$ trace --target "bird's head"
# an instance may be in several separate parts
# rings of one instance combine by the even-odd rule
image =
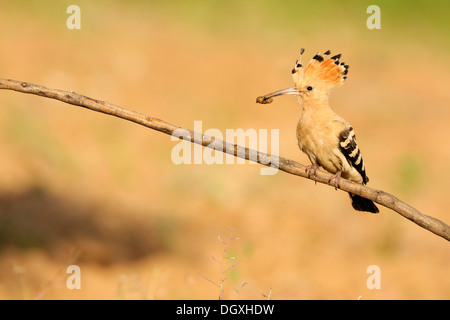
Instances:
[[[300,59],[297,60],[292,70],[292,74],[295,86],[291,88],[276,91],[266,95],[257,98],[255,102],[264,104],[271,103],[273,97],[281,95],[296,95],[300,97],[303,102],[310,100],[322,99],[324,96],[328,97],[328,93],[331,88],[341,85],[347,77],[348,70],[349,66],[340,61],[341,54],[330,57],[330,50],[326,51],[324,54],[318,53],[314,56],[306,66],[302,65],[301,59],[305,49],[301,49],[300,54]]]

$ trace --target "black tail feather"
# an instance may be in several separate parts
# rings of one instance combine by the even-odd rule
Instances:
[[[358,211],[364,211],[373,213],[377,213],[380,211],[379,210],[375,204],[370,200],[354,194],[349,193],[352,203],[353,208]]]

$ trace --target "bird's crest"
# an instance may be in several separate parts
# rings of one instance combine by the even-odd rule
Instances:
[[[310,85],[314,87],[322,87],[326,89],[341,85],[347,77],[349,66],[340,61],[341,53],[330,57],[330,50],[326,51],[323,55],[320,52],[316,54],[306,66],[302,65],[301,58],[305,50],[302,48],[300,52],[300,59],[296,61],[296,63],[292,71],[293,78],[296,86],[298,88],[302,85]]]

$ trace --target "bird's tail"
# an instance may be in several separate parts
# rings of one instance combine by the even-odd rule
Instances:
[[[360,211],[364,211],[373,213],[377,213],[380,211],[379,210],[375,204],[370,200],[354,194],[350,193],[349,194],[349,195],[352,201],[352,205],[355,210]]]

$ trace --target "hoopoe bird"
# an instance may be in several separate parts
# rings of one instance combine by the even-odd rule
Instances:
[[[335,113],[329,106],[329,92],[331,88],[339,86],[346,80],[349,66],[340,61],[341,53],[330,57],[330,50],[326,51],[323,55],[318,52],[305,67],[301,62],[301,58],[305,50],[301,48],[300,59],[296,61],[292,73],[295,87],[281,90],[257,98],[255,102],[263,104],[271,103],[274,97],[282,95],[296,95],[302,107],[302,114],[297,126],[297,134],[298,146],[308,157],[312,164],[308,169],[315,173],[319,167],[333,174],[337,188],[342,177],[358,183],[367,184],[369,179],[366,173],[364,163],[352,126],[344,119]],[[354,210],[372,212],[377,214],[379,211],[375,204],[370,200],[354,194],[349,193]]]

